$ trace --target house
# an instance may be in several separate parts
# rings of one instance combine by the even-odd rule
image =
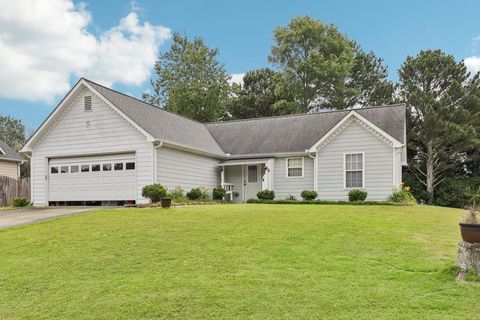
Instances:
[[[5,176],[10,178],[17,179],[20,177],[20,165],[23,161],[22,156],[0,139],[0,176]]]
[[[278,199],[293,195],[298,197],[302,190],[317,190],[321,199],[332,200],[345,200],[350,189],[366,189],[369,200],[383,200],[390,195],[393,186],[398,186],[402,179],[402,165],[406,165],[406,148],[405,105],[399,105],[276,117],[202,124],[159,108],[82,78],[77,83],[21,149],[31,158],[32,201],[37,206],[52,204],[116,203],[126,201],[140,203],[149,202],[142,195],[142,188],[147,184],[160,183],[169,188],[183,186],[186,190],[203,185],[210,190],[221,185],[232,194],[235,203],[256,197],[257,192],[263,189],[274,190]]]

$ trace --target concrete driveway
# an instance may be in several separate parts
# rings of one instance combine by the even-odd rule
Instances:
[[[22,225],[29,224],[39,221],[56,218],[69,215],[84,213],[100,208],[98,207],[47,207],[45,208],[28,208],[22,209],[0,210],[0,228],[5,228]]]

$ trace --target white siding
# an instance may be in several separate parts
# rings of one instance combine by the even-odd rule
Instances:
[[[314,162],[312,158],[305,156],[304,159],[304,177],[295,177],[287,178],[286,159],[288,158],[275,158],[274,181],[274,188],[276,199],[281,199],[289,196],[290,194],[298,198],[296,199],[301,199],[300,193],[304,190],[314,190]]]
[[[157,150],[157,181],[169,189],[173,189],[177,186],[182,186],[187,191],[193,188],[204,186],[211,192],[213,188],[220,186],[220,169],[217,165],[220,161],[214,158],[174,149],[166,147],[162,147]]]
[[[46,205],[48,189],[46,168],[48,164],[48,158],[62,156],[92,155],[97,154],[125,152],[135,152],[136,158],[136,188],[137,202],[142,203],[149,201],[141,196],[142,187],[153,182],[153,144],[147,141],[145,136],[136,129],[98,97],[85,88],[80,90],[65,109],[60,117],[33,147],[31,166],[32,170],[32,187],[33,191],[32,198],[35,205]],[[92,111],[84,112],[83,107],[83,99],[84,95],[92,95]]]
[[[318,191],[320,199],[329,200],[347,200],[347,195],[349,190],[344,188],[344,177],[343,158],[345,153],[354,152],[364,152],[365,170],[365,188],[368,193],[367,200],[385,200],[391,193],[394,182],[393,177],[394,173],[393,160],[393,147],[389,145],[355,122],[352,122],[329,143],[318,152]]]

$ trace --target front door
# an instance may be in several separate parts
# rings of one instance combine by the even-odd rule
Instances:
[[[244,185],[245,189],[244,196],[244,201],[251,199],[257,199],[257,192],[261,191],[262,181],[260,169],[260,165],[244,165]]]

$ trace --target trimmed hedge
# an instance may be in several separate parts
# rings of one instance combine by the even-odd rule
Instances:
[[[257,198],[261,200],[273,200],[275,197],[275,192],[271,190],[262,190],[257,193]]]
[[[365,201],[367,197],[368,193],[365,191],[357,189],[353,189],[348,193],[348,197],[350,202]]]
[[[301,193],[301,197],[305,200],[307,201],[316,199],[318,195],[318,193],[316,191],[312,190],[303,190]]]
[[[249,199],[246,203],[257,204],[288,204],[299,205],[303,204],[314,205],[326,205],[330,204],[335,205],[378,205],[401,206],[406,206],[406,204],[397,203],[386,201],[356,201],[352,202],[346,201],[339,201],[317,200],[301,201],[297,200],[293,201],[294,200],[267,200]]]

